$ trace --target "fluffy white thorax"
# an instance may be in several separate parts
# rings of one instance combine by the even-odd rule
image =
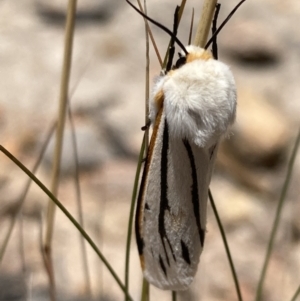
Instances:
[[[153,124],[156,117],[158,108],[154,100],[157,93],[162,91],[164,96],[163,106],[169,126],[170,136],[174,138],[185,138],[193,142],[200,147],[208,148],[215,144],[222,135],[225,134],[228,128],[233,122],[235,118],[236,106],[236,91],[234,78],[228,66],[218,61],[211,58],[197,58],[187,63],[178,69],[171,71],[164,76],[159,77],[154,86],[150,103],[150,118]],[[195,55],[199,57],[206,52],[204,49],[192,45],[185,47],[190,55]]]

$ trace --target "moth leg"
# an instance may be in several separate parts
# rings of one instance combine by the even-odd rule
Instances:
[[[146,124],[140,128],[142,129],[140,130],[144,131],[148,130],[151,124],[151,120],[148,120]]]

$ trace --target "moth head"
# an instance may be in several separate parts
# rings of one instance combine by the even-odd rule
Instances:
[[[189,63],[195,60],[206,60],[213,59],[212,53],[208,51],[203,48],[197,46],[191,45],[185,47],[187,54],[186,53],[182,51],[178,53],[179,57],[176,62],[173,69],[178,69],[187,63]]]
[[[186,64],[186,61],[187,57],[184,53],[180,52],[178,54],[179,57],[176,62],[173,68],[174,69],[178,69],[182,66]]]

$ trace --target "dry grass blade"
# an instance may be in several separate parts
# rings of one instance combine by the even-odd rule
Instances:
[[[81,191],[79,181],[78,153],[77,144],[75,131],[75,127],[70,106],[70,102],[69,101],[68,111],[68,115],[71,127],[72,138],[72,142],[74,154],[74,163],[75,169],[74,176],[74,180],[76,195],[76,202],[78,210],[78,217],[80,225],[84,228],[84,222],[82,204]],[[90,275],[89,270],[87,253],[86,246],[84,240],[84,239],[80,234],[80,242],[84,273],[85,283],[85,291],[88,297],[91,298],[92,294]]]
[[[144,17],[146,29],[149,35],[153,46],[157,57],[160,64],[161,67],[163,65],[162,60],[160,55],[155,41],[151,30],[149,26],[148,22]],[[137,0],[139,7],[141,11],[142,12],[146,14],[147,14],[146,5],[145,7],[145,11],[144,11],[142,6],[140,0]]]
[[[192,14],[190,28],[189,34],[188,45],[192,44],[191,43],[192,37],[193,28],[194,20],[194,7],[192,10]]]
[[[292,173],[296,157],[300,142],[300,127],[297,136],[291,156],[288,165],[287,172],[284,183],[282,189],[278,204],[275,217],[273,224],[269,241],[265,258],[263,266],[258,285],[256,293],[255,301],[262,301],[262,294],[264,282],[266,275],[274,244],[275,237],[277,232],[284,203],[286,198],[288,188],[292,177]]]
[[[232,274],[233,277],[236,290],[238,299],[239,301],[243,301],[243,300],[239,283],[237,274],[234,265],[233,261],[229,247],[224,229],[215,204],[210,188],[208,192],[209,196],[209,199],[211,203],[212,208],[217,221],[218,225],[224,245],[226,253],[229,263]]]
[[[65,123],[68,98],[69,82],[71,68],[72,52],[74,32],[77,2],[77,0],[69,0],[66,23],[66,28],[64,52],[63,67],[61,81],[58,120],[56,135],[56,140],[53,161],[52,171],[51,190],[54,195],[57,195],[57,191],[59,182],[59,177],[60,165],[63,141],[63,135]],[[51,299],[55,301],[55,284],[51,254],[51,245],[54,227],[55,205],[50,199],[48,205],[46,230],[44,247],[45,257],[45,267],[48,272],[51,295]]]
[[[138,163],[134,182],[132,196],[131,205],[130,209],[128,225],[127,234],[126,253],[125,258],[125,301],[126,299],[128,294],[129,284],[129,272],[130,250],[130,246],[132,231],[133,220],[134,214],[135,205],[137,197],[138,185],[139,181],[139,177],[141,170],[143,157],[145,152],[145,134],[143,140],[142,145],[140,151]]]
[[[300,286],[299,286],[296,291],[294,295],[291,300],[292,301],[296,301],[296,300],[300,293]]]

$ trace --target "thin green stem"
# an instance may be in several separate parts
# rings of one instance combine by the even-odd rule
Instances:
[[[129,280],[129,273],[130,253],[130,247],[132,232],[132,228],[134,216],[134,211],[137,195],[138,186],[139,182],[139,178],[141,170],[143,158],[145,150],[145,134],[143,140],[141,147],[139,155],[138,163],[136,171],[133,189],[129,217],[127,233],[126,251],[125,260],[125,300],[128,300]]]
[[[145,125],[148,125],[150,121],[149,118],[149,106],[150,86],[150,59],[149,50],[150,52],[149,43],[149,36],[150,32],[148,30],[147,22],[146,18],[144,18],[145,26],[145,30],[146,50],[146,58],[145,79]],[[148,152],[149,142],[149,127],[147,127],[145,131],[145,154],[149,153]],[[146,0],[144,0],[144,9],[146,15],[147,13],[147,9]]]
[[[150,299],[150,288],[149,284],[145,278],[143,278],[142,290],[141,297],[141,301],[149,301]]]
[[[107,268],[121,289],[125,294],[126,292],[125,287],[118,276],[104,256],[90,237],[84,229],[80,225],[75,219],[62,204],[51,192],[38,178],[34,175],[16,158],[0,144],[0,151],[2,152],[12,161],[24,172],[40,187],[55,204],[66,216],[78,230],[90,245],[96,253]],[[132,297],[127,293],[127,298],[129,301],[133,301]]]
[[[296,300],[300,293],[300,286],[299,284],[298,288],[292,298],[291,301],[296,301]]]
[[[226,252],[229,262],[234,281],[237,294],[238,300],[241,301],[243,300],[237,275],[232,258],[228,243],[226,237],[224,229],[215,204],[210,188],[209,191],[209,197],[214,214],[216,218],[221,235],[225,248]]]
[[[74,156],[74,168],[75,166],[74,175],[74,180],[77,209],[78,209],[78,219],[80,224],[84,229],[84,220],[82,204],[81,188],[80,187],[79,179],[78,152],[76,135],[75,131],[75,127],[71,110],[70,103],[69,101],[68,111],[68,115],[71,127],[72,144],[73,148]],[[90,277],[88,261],[87,250],[84,238],[80,235],[79,240],[80,238],[80,244],[82,259],[84,275],[85,283],[85,291],[90,299],[92,295],[91,281]]]
[[[158,48],[156,44],[151,30],[149,26],[148,22],[146,18],[144,18],[146,29],[148,33],[150,38],[155,52],[160,65],[161,67],[163,63],[159,53]],[[145,11],[144,11],[142,6],[140,0],[137,0],[140,10],[147,15],[146,4],[145,7]]]
[[[177,295],[176,291],[172,291],[172,301],[176,301],[177,299]]]
[[[265,278],[270,259],[274,244],[274,242],[277,231],[279,225],[280,219],[281,214],[286,197],[288,188],[292,177],[292,173],[295,160],[299,146],[300,140],[300,127],[294,146],[288,165],[287,172],[284,183],[282,188],[281,193],[276,212],[275,218],[274,220],[270,237],[264,262],[257,289],[255,301],[262,301],[262,292]]]

